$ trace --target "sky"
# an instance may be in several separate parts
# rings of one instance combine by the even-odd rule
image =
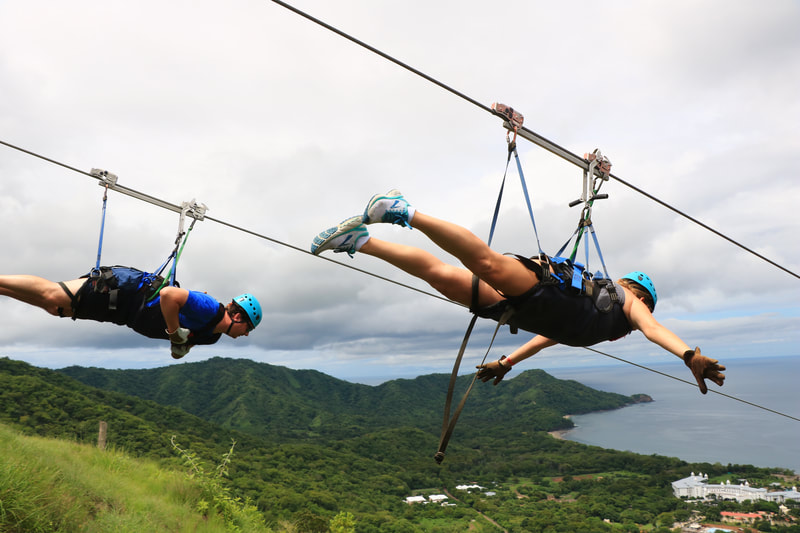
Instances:
[[[167,345],[114,325],[56,318],[22,303],[0,296],[0,355],[44,367],[150,368],[222,356],[319,371],[343,379],[368,383],[449,371],[471,315],[463,307],[432,297],[428,286],[370,257],[333,254],[314,257],[307,252],[315,234],[362,210],[371,196],[398,187],[418,210],[455,222],[487,238],[508,148],[500,118],[269,0],[140,2],[27,0],[0,2],[0,140],[85,172],[97,167],[118,175],[119,184],[174,204],[194,200],[207,206],[209,218],[196,224],[177,269],[182,287],[205,291],[224,302],[244,291],[259,297],[266,317],[251,336],[195,348],[182,362],[172,361]],[[602,187],[610,199],[596,202],[592,219],[611,276],[642,269],[654,280],[660,297],[655,317],[687,342],[729,366],[728,379],[747,379],[736,373],[736,358],[800,355],[800,248],[797,244],[800,153],[800,4],[794,0],[552,2],[511,0],[502,4],[464,0],[383,2],[296,0],[291,4],[487,106],[499,101],[522,112],[527,128],[579,155],[598,148],[611,160],[613,174],[795,273],[787,273],[612,179]],[[0,226],[3,240],[0,273],[37,275],[53,281],[76,279],[96,264],[103,190],[93,178],[0,144]],[[155,270],[172,250],[179,215],[112,190],[108,202],[101,262]],[[553,254],[571,234],[581,213],[567,204],[581,195],[581,169],[522,139],[518,147],[544,250]],[[511,168],[493,247],[499,251],[532,255],[538,251],[517,175]],[[642,365],[675,360],[674,374],[686,373],[681,363],[637,334],[595,348]],[[615,362],[581,348],[553,347],[524,363],[524,368],[580,367]],[[417,230],[374,224],[371,235],[425,249],[452,263]],[[465,372],[483,357],[495,324],[481,320],[465,357]],[[529,339],[502,329],[489,356],[491,360]],[[423,290],[416,291],[370,274]]]

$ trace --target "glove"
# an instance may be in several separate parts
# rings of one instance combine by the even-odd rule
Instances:
[[[190,350],[191,346],[187,344],[181,344],[171,343],[171,354],[174,359],[179,359],[185,356]]]
[[[174,344],[184,344],[189,340],[190,330],[186,328],[179,327],[173,332],[166,331],[169,335],[169,340]]]
[[[511,369],[511,365],[505,362],[506,356],[504,355],[498,360],[486,364],[475,366],[479,369],[476,377],[484,383],[495,377],[493,384],[496,386]]]
[[[686,365],[692,372],[696,380],[702,394],[707,394],[707,387],[703,379],[709,379],[721,387],[724,383],[725,375],[720,372],[726,371],[726,367],[718,364],[718,360],[709,358],[702,355],[699,346],[693,350],[688,350],[683,354],[683,358]]]

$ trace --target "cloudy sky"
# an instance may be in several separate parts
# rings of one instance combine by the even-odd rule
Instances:
[[[362,381],[449,371],[470,315],[461,307],[337,264],[341,263],[428,291],[424,285],[366,255],[313,257],[306,252],[314,234],[362,210],[372,194],[398,187],[418,209],[460,223],[486,238],[506,159],[505,131],[499,118],[268,0],[141,2],[32,0],[0,3],[0,140],[84,171],[99,167],[118,175],[120,184],[176,204],[193,199],[208,205],[210,218],[196,225],[177,270],[181,284],[224,300],[248,290],[265,306],[265,320],[251,337],[193,349],[187,362],[217,356],[240,357]],[[797,207],[800,160],[800,5],[795,1],[552,2],[511,0],[502,4],[464,0],[384,2],[297,0],[292,4],[486,105],[501,101],[524,113],[526,127],[579,155],[599,147],[612,161],[614,174],[792,271],[800,271]],[[593,220],[611,275],[642,269],[654,278],[660,297],[656,317],[692,345],[730,365],[729,380],[740,357],[800,355],[800,280],[612,180],[603,187],[611,199],[596,203]],[[103,190],[89,177],[0,144],[0,272],[36,274],[52,280],[76,279],[95,264]],[[0,355],[55,369],[69,365],[140,368],[174,364],[165,345],[116,326],[56,318],[5,297],[0,302]],[[171,250],[178,222],[177,214],[114,192],[110,193],[102,262],[155,269]],[[520,140],[519,147],[544,249],[554,253],[572,232],[580,213],[567,204],[580,195],[581,170],[536,146]],[[536,247],[516,172],[511,172],[495,241],[497,250],[533,254]],[[635,333],[623,341],[597,346],[603,351],[644,364],[679,362]],[[604,357],[585,350],[556,347],[528,362],[527,368],[603,364]],[[420,233],[395,226],[371,226],[373,235],[434,250]],[[481,359],[493,326],[482,321],[464,366]],[[492,353],[493,359],[529,337],[502,332]]]

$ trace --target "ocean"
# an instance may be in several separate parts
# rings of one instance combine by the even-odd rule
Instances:
[[[701,395],[697,388],[631,365],[622,364],[594,367],[545,369],[548,373],[560,379],[573,379],[596,389],[628,395],[642,393],[650,395],[655,401],[617,410],[571,417],[577,428],[564,433],[564,438],[581,443],[613,449],[675,457],[686,461],[790,468],[800,475],[800,411],[800,356],[735,359],[724,362],[727,367],[725,384],[722,388],[710,383],[708,395]],[[693,382],[692,373],[678,360],[669,364],[647,365],[651,368]],[[712,389],[793,417],[789,418],[716,394]]]

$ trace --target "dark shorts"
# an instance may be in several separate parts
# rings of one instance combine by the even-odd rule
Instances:
[[[508,320],[508,324],[513,332],[518,329],[542,335],[559,343],[572,346],[589,346],[603,341],[617,339],[630,333],[631,329],[620,303],[616,303],[606,311],[599,310],[592,298],[585,294],[573,294],[554,285],[544,285],[540,284],[521,297],[503,300],[494,304],[472,310],[480,317],[498,321],[509,308],[513,309],[513,313]]]
[[[95,291],[96,280],[88,279],[74,295],[72,302],[73,319],[92,320],[98,322],[110,322],[132,328],[138,333],[150,338],[161,339],[168,339],[166,332],[166,325],[159,305],[147,306],[144,301],[145,297],[144,291],[140,290],[135,291],[120,289],[116,291],[114,297],[110,291]]]

